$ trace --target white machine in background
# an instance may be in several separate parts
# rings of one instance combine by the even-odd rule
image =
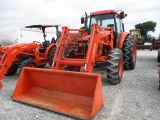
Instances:
[[[0,29],[0,42],[1,46],[5,46],[17,43],[27,43],[35,41],[41,42],[41,44],[44,40],[44,39],[43,35],[42,30],[36,29],[25,28],[21,28],[15,27],[17,28],[12,28]],[[46,32],[46,40],[50,40],[51,41],[54,36],[55,40],[56,38],[55,39],[56,35],[55,32]]]

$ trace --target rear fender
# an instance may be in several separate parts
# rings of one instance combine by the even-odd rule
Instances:
[[[121,49],[122,49],[123,44],[125,39],[129,33],[127,32],[123,32],[119,34],[117,47]]]

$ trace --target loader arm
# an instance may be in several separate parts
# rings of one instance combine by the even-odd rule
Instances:
[[[77,29],[78,30],[72,29],[68,29],[67,27],[63,27],[61,38],[60,38],[53,61],[53,65],[52,68],[55,69],[59,70],[63,69],[63,67],[67,65],[72,66],[82,66],[85,68],[81,70],[83,71],[81,72],[92,72],[95,60],[98,60],[99,57],[97,57],[98,55],[97,56],[98,45],[101,44],[103,45],[104,44],[110,47],[111,50],[113,47],[113,42],[110,42],[108,37],[110,36],[113,40],[113,30],[112,28],[104,27],[99,28],[98,24],[93,24],[91,35],[89,37],[88,44],[88,48],[87,53],[83,54],[85,55],[85,57],[81,59],[81,58],[76,59],[74,58],[65,58],[65,54],[64,56],[65,51],[69,45],[69,44],[73,43],[74,40],[75,39],[78,39],[79,41],[83,40],[83,36],[74,36],[74,39],[71,36],[70,38],[70,34],[69,31],[80,31]],[[105,56],[106,58],[108,57],[106,56]],[[101,42],[104,41],[106,42]]]
[[[31,56],[33,54],[29,52],[35,51],[38,46],[40,47],[42,45],[37,45],[37,44],[33,42],[34,43],[22,44],[16,44],[8,46],[4,49],[4,52],[1,58],[0,63],[0,81],[2,80],[4,76],[5,75],[12,64],[14,62],[18,61],[18,56],[24,52],[30,53]],[[0,88],[2,88],[2,83],[0,82]]]

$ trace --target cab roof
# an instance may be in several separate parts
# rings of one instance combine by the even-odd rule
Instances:
[[[105,14],[114,13],[118,15],[120,14],[114,10],[102,10],[100,11],[92,12],[91,15],[96,15]]]

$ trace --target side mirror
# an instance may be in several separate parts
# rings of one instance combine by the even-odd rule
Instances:
[[[124,11],[123,10],[121,13],[120,11],[120,19],[126,18],[125,17]]]
[[[81,19],[81,24],[84,24],[85,22],[85,18],[83,16]]]

